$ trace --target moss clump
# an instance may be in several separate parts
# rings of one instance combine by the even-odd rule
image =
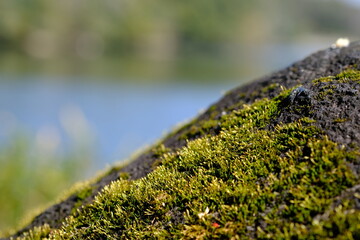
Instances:
[[[219,122],[217,118],[219,114],[214,107],[213,108],[209,110],[209,119],[197,121],[197,119],[195,119],[187,124],[182,128],[184,130],[182,134],[178,137],[178,140],[185,140],[192,139],[203,136],[213,133],[217,133],[217,130],[219,126]]]
[[[334,120],[333,123],[341,123],[346,122],[351,120],[347,118],[338,118]]]
[[[37,240],[45,239],[48,237],[52,230],[49,226],[49,225],[46,224],[39,227],[35,227],[27,232],[24,233],[22,237],[22,239],[26,239]],[[19,239],[21,238],[17,238],[15,239]]]
[[[209,119],[203,120],[196,122],[196,119],[184,126],[183,128],[187,130],[183,134],[179,136],[178,140],[185,140],[194,139],[198,137],[203,137],[207,135],[211,135],[218,134],[221,129],[221,122],[225,119],[223,116],[234,110],[244,108],[244,102],[240,101],[232,106],[225,112],[219,113],[214,105],[208,109],[209,115]],[[275,83],[263,88],[259,91],[255,91],[250,94],[252,98],[256,99],[257,98],[261,98],[268,93],[282,88],[278,83]]]
[[[344,190],[355,185],[359,181],[346,163],[355,160],[356,153],[347,151],[331,141],[310,123],[310,119],[304,119],[288,124],[279,124],[272,130],[266,130],[269,123],[279,112],[279,103],[289,95],[288,90],[272,100],[264,99],[222,117],[220,121],[221,131],[217,136],[207,136],[191,141],[184,147],[176,152],[162,153],[162,165],[144,178],[133,181],[122,179],[114,182],[108,186],[98,195],[93,203],[83,208],[68,218],[61,229],[52,231],[49,236],[55,239],[132,239],[155,238],[211,239],[241,239],[254,238],[279,239],[313,239],[321,237],[355,237],[352,230],[358,227],[358,211],[345,206],[330,210],[328,216],[316,217],[330,209],[335,198]],[[342,231],[328,231],[329,226],[337,226]]]
[[[354,209],[356,204],[354,200],[344,200],[341,204],[325,212],[325,214],[317,216],[313,221],[312,229],[318,238],[333,238],[337,237],[340,239],[360,239],[360,211]]]
[[[335,77],[335,80],[337,80],[342,83],[346,83],[349,82],[354,81],[358,82],[360,79],[360,71],[353,69],[349,69],[339,74]]]
[[[192,140],[188,140],[185,146],[177,150],[168,148],[160,144],[152,152],[160,159],[152,165],[158,167],[146,177],[131,181],[125,176],[105,187],[92,203],[77,210],[65,221],[60,229],[51,229],[48,225],[26,232],[23,236],[28,239],[39,239],[43,237],[54,239],[228,239],[317,239],[321,238],[356,239],[360,238],[360,212],[357,206],[360,194],[358,190],[352,192],[347,189],[358,189],[359,177],[349,166],[359,160],[359,152],[348,150],[329,139],[316,125],[313,119],[301,117],[285,124],[275,120],[285,111],[291,108],[283,103],[288,101],[292,93],[291,89],[281,92],[276,98],[259,100],[250,105],[242,105],[241,109],[231,111],[215,120],[202,120],[193,134],[190,128],[186,127],[183,137],[190,138],[195,134],[202,137]],[[357,85],[358,72],[350,70],[334,77],[313,81],[318,88],[316,95],[335,81],[348,81]],[[86,198],[90,192],[84,187],[78,196]],[[338,118],[334,120],[339,126],[346,118]],[[216,127],[218,134],[209,134],[208,130]],[[291,105],[298,108],[299,99],[295,99]],[[271,91],[279,85],[275,85],[268,89]],[[217,114],[215,107],[210,113]],[[323,99],[330,97],[324,94]]]
[[[160,144],[156,146],[152,149],[153,156],[154,155],[157,159],[152,164],[152,169],[154,169],[160,165],[161,165],[161,158],[164,154],[172,152],[172,149],[168,148],[165,147],[164,144]]]
[[[353,69],[349,69],[347,70],[342,72],[335,76],[331,76],[319,78],[312,81],[313,85],[317,85],[321,83],[335,82],[335,81],[339,83],[357,82],[360,80],[360,71]]]
[[[214,120],[210,119],[212,120],[208,120],[200,121],[198,124],[194,125],[188,125],[190,126],[188,130],[180,136],[179,135],[179,140],[185,140],[194,138],[208,134],[211,130],[216,128],[218,125],[218,121],[216,120]]]
[[[82,189],[75,193],[76,195],[76,204],[75,202],[74,206],[72,210],[72,213],[75,213],[77,208],[81,207],[86,199],[91,196],[93,189],[94,188],[90,185],[84,185]]]
[[[312,81],[313,85],[318,87],[318,92],[314,99],[316,99],[320,101],[326,99],[327,99],[331,100],[333,95],[336,94],[336,91],[339,86],[344,86],[344,84],[348,84],[348,83],[352,84],[354,83],[359,84],[360,82],[360,71],[352,69],[349,69],[335,76],[330,76],[317,79]],[[352,92],[348,91],[348,94],[354,94],[354,92]]]

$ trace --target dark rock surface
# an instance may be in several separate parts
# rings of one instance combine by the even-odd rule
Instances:
[[[242,104],[250,104],[258,99],[275,97],[283,88],[290,88],[302,85],[293,91],[288,100],[284,104],[283,109],[278,118],[274,120],[274,124],[280,122],[291,122],[304,116],[316,120],[315,125],[321,129],[332,140],[348,148],[353,148],[360,145],[360,124],[356,124],[360,119],[360,89],[359,84],[347,84],[339,83],[332,87],[333,92],[330,97],[321,98],[318,94],[331,83],[312,84],[313,79],[337,74],[349,68],[360,69],[360,42],[355,42],[344,48],[331,48],[315,53],[301,61],[297,62],[282,70],[248,84],[232,90],[191,123],[165,138],[162,142],[166,148],[177,149],[184,146],[187,141],[180,137],[195,127],[200,127],[203,121],[220,118],[222,113],[241,108]],[[128,173],[130,179],[135,180],[143,177],[153,170],[153,163],[158,160],[158,155],[150,149],[136,158],[126,166],[120,169],[115,168],[93,185],[93,190],[91,196],[84,200],[84,204],[90,203],[94,197],[102,188],[118,178],[121,173]],[[19,236],[23,232],[46,223],[53,228],[58,228],[66,217],[70,215],[72,209],[79,199],[75,196],[70,196],[69,198],[49,208],[35,218],[31,224],[13,236]],[[191,135],[188,140],[200,137],[204,134],[217,134],[218,130],[215,126],[208,129],[206,133],[199,133]],[[352,167],[359,173],[359,164],[355,163]]]

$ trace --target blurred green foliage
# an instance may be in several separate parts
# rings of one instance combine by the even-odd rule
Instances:
[[[5,230],[19,225],[21,219],[32,210],[42,208],[54,200],[77,180],[85,175],[91,165],[92,160],[90,150],[80,150],[79,146],[74,145],[74,149],[69,151],[64,155],[43,151],[35,148],[33,142],[30,138],[26,138],[24,134],[18,134],[6,143],[1,145],[0,154],[0,230]]]
[[[313,36],[318,37],[331,36],[332,38],[344,36],[358,36],[359,9],[348,6],[344,2],[335,0],[321,1],[306,0],[300,1],[293,0],[285,1],[277,0],[269,1],[265,0],[243,1],[230,0],[226,1],[216,0],[174,0],[170,1],[158,0],[130,0],[78,1],[66,0],[58,1],[36,0],[27,1],[21,0],[5,0],[0,2],[0,13],[2,17],[0,24],[0,69],[12,69],[12,61],[21,61],[13,55],[28,56],[31,60],[41,61],[36,63],[29,61],[18,64],[27,71],[35,72],[44,64],[49,64],[49,60],[58,60],[53,63],[56,67],[47,67],[50,72],[71,74],[101,68],[98,72],[101,75],[117,72],[118,67],[130,75],[141,73],[138,77],[150,76],[169,78],[169,72],[184,73],[183,62],[204,62],[204,58],[217,60],[215,64],[210,61],[201,71],[232,62],[242,66],[251,61],[250,57],[260,54],[261,45],[281,44]],[[139,59],[168,63],[161,67],[140,63]],[[136,59],[135,71],[127,71],[129,63],[122,59]],[[226,67],[224,72],[220,66],[221,75],[235,69],[235,66]],[[147,69],[161,72],[154,73]],[[89,60],[94,63],[89,65]]]

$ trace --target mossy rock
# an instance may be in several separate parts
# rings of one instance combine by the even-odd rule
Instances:
[[[360,43],[352,43],[349,47],[325,49],[283,70],[231,91],[202,114],[164,139],[123,167],[116,167],[79,189],[64,200],[54,205],[33,219],[29,225],[12,236],[27,239],[140,239],[331,239],[360,239],[360,186],[359,182],[360,164],[359,156],[360,136]]]

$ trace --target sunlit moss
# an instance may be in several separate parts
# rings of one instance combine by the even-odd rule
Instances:
[[[280,124],[269,128],[272,119],[276,118],[279,113],[281,104],[290,94],[290,89],[271,99],[263,99],[222,116],[217,122],[221,131],[216,135],[205,135],[200,138],[187,142],[186,146],[174,152],[160,146],[157,152],[162,163],[152,172],[143,178],[132,181],[121,179],[105,187],[93,203],[80,209],[66,220],[61,229],[44,230],[44,234],[54,239],[204,239],[247,239],[251,238],[272,239],[308,239],[329,238],[356,239],[359,235],[359,211],[354,206],[351,199],[344,198],[340,204],[334,205],[335,200],[346,190],[359,183],[359,179],[348,165],[358,159],[358,153],[338,146],[312,124],[314,120],[306,118],[287,124]]]
[[[45,225],[38,227],[36,227],[27,232],[24,233],[23,238],[25,239],[38,240],[42,240],[47,238],[51,232],[52,231],[49,225],[45,224]],[[19,239],[21,238],[16,238]]]
[[[347,70],[342,72],[335,76],[331,76],[319,78],[312,81],[313,84],[317,85],[320,83],[335,82],[344,83],[352,81],[359,81],[360,79],[360,71],[353,69],[349,69]]]
[[[351,81],[359,81],[360,79],[360,71],[354,69],[350,69],[338,74],[335,78],[335,79],[343,83],[345,83]]]

